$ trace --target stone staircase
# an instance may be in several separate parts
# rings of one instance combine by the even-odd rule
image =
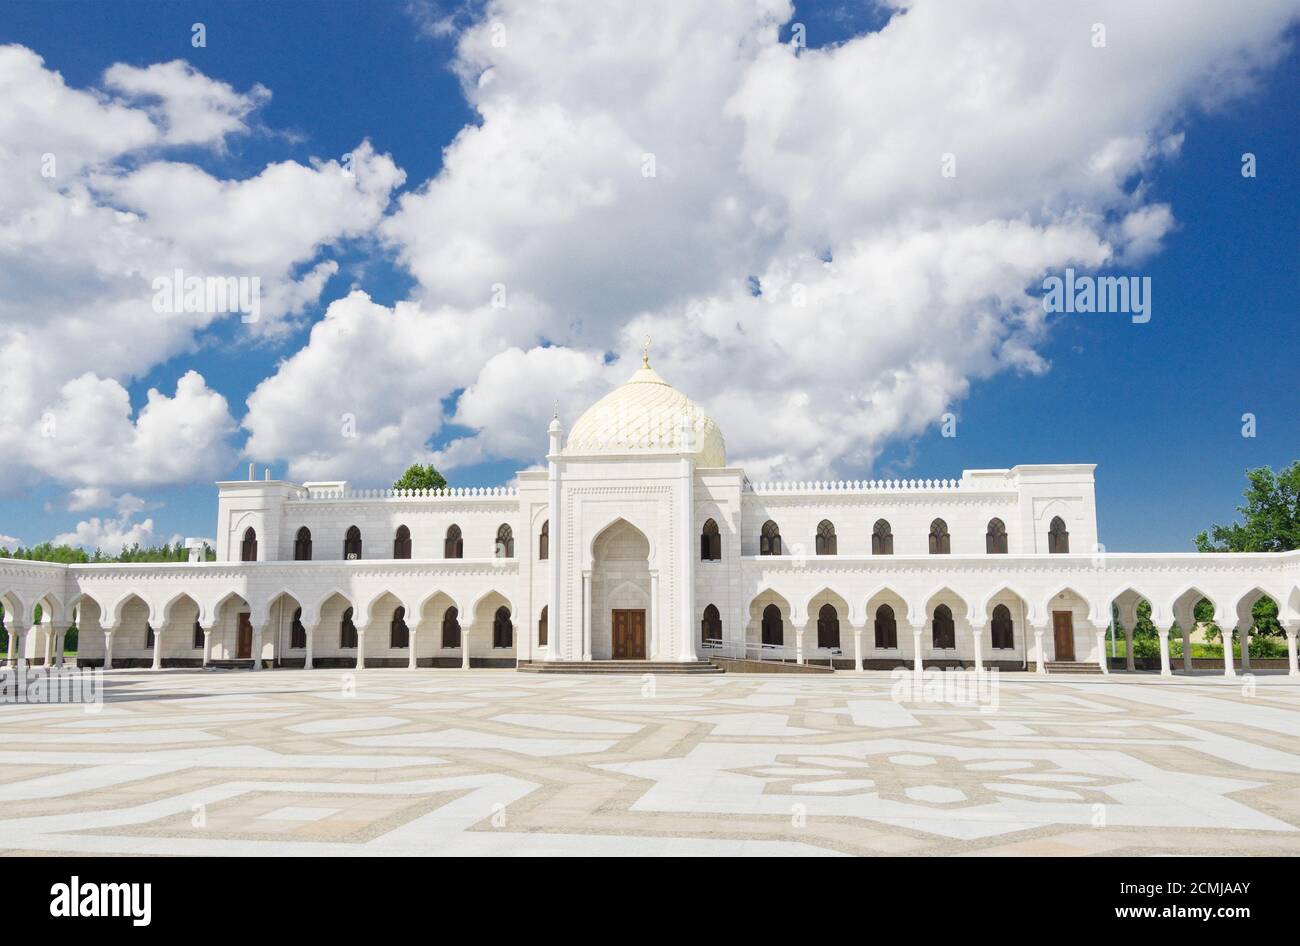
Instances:
[[[602,675],[633,674],[637,675],[650,674],[708,674],[723,673],[722,669],[709,661],[677,662],[638,660],[560,661],[521,661],[517,665],[517,671],[534,673],[581,674],[598,674]]]
[[[1047,674],[1080,674],[1101,675],[1103,671],[1097,663],[1093,662],[1065,661],[1045,661],[1045,667]]]

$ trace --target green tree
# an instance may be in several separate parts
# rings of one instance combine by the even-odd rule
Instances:
[[[443,489],[447,487],[447,481],[439,471],[432,465],[423,466],[419,464],[413,464],[405,472],[393,485],[393,489],[408,490]]]
[[[55,546],[48,542],[28,548],[20,547],[12,552],[0,547],[0,558],[11,558],[27,560],[56,562],[67,564],[130,562],[144,563],[167,562],[183,562],[188,560],[188,551],[179,540],[175,545],[165,543],[160,546],[143,547],[137,543],[111,556],[97,548],[92,554],[79,547],[64,545]],[[202,560],[215,562],[215,550],[205,542],[201,556]]]
[[[1226,526],[1215,524],[1195,537],[1197,549],[1202,552],[1279,552],[1300,549],[1300,459],[1276,475],[1270,467],[1263,467],[1245,472],[1249,484],[1243,493],[1246,503],[1237,509],[1244,521]]]

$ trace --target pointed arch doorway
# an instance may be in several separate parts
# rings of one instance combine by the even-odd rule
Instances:
[[[591,654],[593,660],[645,660],[654,652],[652,625],[652,582],[649,564],[650,544],[644,533],[626,520],[618,519],[603,530],[593,541],[591,614],[592,620]]]

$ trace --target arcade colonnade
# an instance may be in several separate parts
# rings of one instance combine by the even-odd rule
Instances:
[[[1264,595],[1276,601],[1285,634],[1290,674],[1298,674],[1296,634],[1300,629],[1300,555],[1144,554],[1140,555],[1036,555],[935,559],[899,556],[889,561],[744,555],[740,563],[740,594],[736,600],[711,600],[707,581],[696,584],[694,657],[707,656],[714,640],[796,661],[829,660],[855,668],[949,666],[1044,670],[1052,661],[1099,664],[1106,671],[1106,635],[1114,613],[1129,639],[1128,668],[1133,669],[1131,634],[1140,602],[1148,602],[1159,636],[1160,672],[1191,671],[1189,638],[1198,602],[1209,601],[1216,624],[1242,641],[1240,662],[1224,647],[1223,674],[1251,670],[1248,652],[1252,605]],[[63,638],[75,615],[79,632],[78,661],[82,665],[189,666],[244,660],[251,666],[514,666],[518,660],[546,659],[550,647],[546,582],[521,582],[517,561],[505,561],[317,563],[308,571],[287,561],[70,566],[0,559],[0,587],[10,651],[35,663],[62,664]],[[1170,657],[1169,637],[1181,633],[1184,658],[1176,669]],[[43,620],[32,626],[37,604]]]

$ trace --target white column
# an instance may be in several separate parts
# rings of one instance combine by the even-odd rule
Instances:
[[[1132,628],[1126,626],[1125,630],[1126,652],[1126,670],[1131,673],[1135,671],[1133,640]]]
[[[557,415],[548,428],[549,440],[548,463],[548,514],[549,528],[548,551],[548,640],[546,660],[559,660],[566,656],[566,646],[563,638],[566,628],[562,611],[562,562],[567,551],[562,543],[561,506],[561,426]],[[657,614],[657,598],[653,608]]]
[[[305,650],[304,669],[313,669],[313,643],[319,623],[313,624],[305,624]]]
[[[43,661],[43,665],[46,669],[53,667],[53,647],[54,629],[52,623],[45,631],[43,638],[44,648]]]
[[[104,669],[111,669],[112,665],[114,629],[108,629],[104,631],[105,643],[105,648]]]
[[[160,670],[162,666],[161,645],[163,633],[160,627],[154,630],[153,652],[151,670]]]
[[[985,625],[973,625],[974,663],[976,672],[981,673],[984,671],[983,661],[982,640],[984,635]]]
[[[257,671],[262,669],[262,652],[263,630],[264,624],[254,624],[252,630],[251,654],[253,661],[252,670]]]
[[[582,631],[581,641],[582,645],[582,661],[592,661],[592,577],[590,571],[584,571],[582,578],[583,604]]]
[[[52,624],[52,632],[54,639],[54,665],[61,668],[65,662],[64,654],[66,634],[69,626],[66,622],[65,623]]]
[[[461,629],[460,642],[460,646],[462,653],[462,670],[470,670],[470,632],[472,625],[463,625]]]
[[[209,666],[211,661],[211,655],[212,651],[211,642],[213,628],[210,626],[202,628],[203,638],[203,647],[202,666]]]
[[[1250,623],[1248,622],[1240,627],[1238,631],[1240,646],[1241,667],[1243,671],[1249,673],[1251,669],[1249,653]]]
[[[1224,677],[1235,677],[1236,673],[1232,648],[1232,629],[1224,626],[1220,624],[1222,641],[1223,639],[1224,673]]]
[[[806,664],[805,645],[805,635],[811,622],[806,620],[804,623],[794,626],[795,638],[795,655],[797,664],[802,665]]]
[[[1162,676],[1171,676],[1169,645],[1170,628],[1157,628],[1159,639],[1161,668],[1160,672]]]
[[[365,657],[364,653],[366,632],[364,628],[358,626],[357,631],[357,653],[355,669],[359,671],[365,669]]]
[[[1095,631],[1095,636],[1099,666],[1103,674],[1109,674],[1109,662],[1105,650],[1105,643],[1106,631],[1104,627]]]
[[[915,672],[921,672],[923,668],[922,643],[923,634],[926,624],[912,624],[913,656],[913,668]]]
[[[662,646],[662,625],[660,621],[661,603],[659,593],[659,574],[657,569],[650,572],[651,587],[650,592],[650,634],[651,638],[649,649],[651,660],[661,660]]]
[[[408,644],[409,648],[408,663],[408,669],[414,670],[417,669],[417,629],[413,626],[409,626]]]
[[[680,599],[677,610],[681,626],[678,659],[684,662],[693,662],[699,659],[698,635],[695,619],[695,570],[700,548],[700,542],[695,530],[694,518],[693,461],[689,453],[680,460],[680,474],[679,499],[681,510],[681,525],[679,554],[680,558]],[[694,430],[689,419],[683,419],[681,433],[683,449],[690,450],[694,440]]]
[[[12,617],[8,630],[7,664],[12,667],[16,665],[17,643],[17,636],[14,629]]]
[[[31,627],[19,624],[15,627],[18,633],[18,667],[30,667],[31,661],[27,659],[27,634],[31,633]]]
[[[1288,623],[1284,628],[1286,636],[1288,656],[1289,675],[1293,677],[1300,676],[1300,667],[1297,660],[1297,630],[1299,629],[1296,623]]]
[[[1046,675],[1046,669],[1045,665],[1046,661],[1044,636],[1045,628],[1039,627],[1034,627],[1033,631],[1035,642],[1035,647],[1036,673],[1042,675]]]
[[[865,625],[853,625],[855,672],[864,673],[862,649],[863,641],[863,636],[865,632]]]

